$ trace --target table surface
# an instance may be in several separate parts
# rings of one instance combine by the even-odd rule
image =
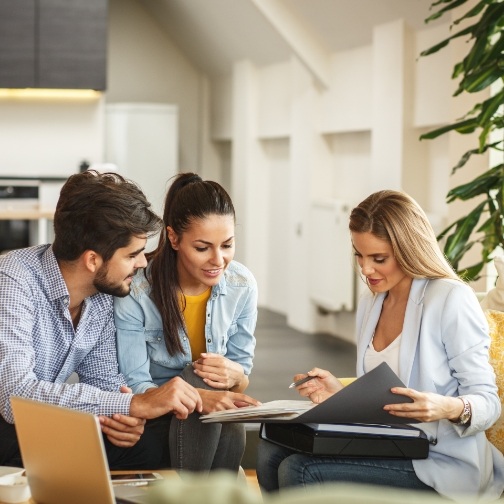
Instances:
[[[139,472],[155,472],[160,474],[164,477],[171,477],[178,474],[175,470],[157,470],[155,471],[111,471],[111,474],[133,474]],[[30,501],[26,501],[18,503],[16,504],[37,504],[35,503],[37,502],[32,499],[28,500]],[[0,500],[0,504],[6,504],[1,501]]]

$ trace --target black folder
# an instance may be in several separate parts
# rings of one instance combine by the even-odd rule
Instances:
[[[419,429],[409,426],[393,426],[394,435],[387,433],[388,428],[392,426],[382,426],[383,433],[366,433],[365,429],[353,431],[349,430],[338,431],[335,424],[330,431],[304,424],[292,423],[261,423],[260,438],[295,451],[312,455],[349,457],[372,458],[417,459],[427,458],[429,451],[429,442],[425,434]],[[406,432],[402,435],[397,433],[400,428]],[[377,425],[375,431],[380,429]]]

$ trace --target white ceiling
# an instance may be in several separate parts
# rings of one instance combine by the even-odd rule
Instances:
[[[288,60],[293,50],[255,5],[254,0],[138,0],[149,13],[156,19],[176,45],[187,55],[196,66],[212,76],[229,74],[234,61],[248,59],[260,66]],[[425,27],[424,19],[429,15],[429,7],[433,0],[273,0],[278,4],[288,9],[292,17],[302,25],[304,32],[319,49],[329,53],[371,44],[373,26],[403,18],[414,29]],[[444,18],[433,23],[445,22]]]

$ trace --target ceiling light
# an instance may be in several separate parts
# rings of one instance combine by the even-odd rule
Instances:
[[[5,88],[0,90],[0,99],[30,99],[69,100],[89,100],[101,98],[102,92],[88,89],[38,89],[34,88],[18,89],[9,89]]]

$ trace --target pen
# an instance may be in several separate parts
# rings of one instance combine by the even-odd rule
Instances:
[[[290,384],[289,387],[290,388],[294,388],[298,386],[311,380],[312,379],[317,378],[317,376],[308,376],[306,377],[301,379],[297,381]]]

